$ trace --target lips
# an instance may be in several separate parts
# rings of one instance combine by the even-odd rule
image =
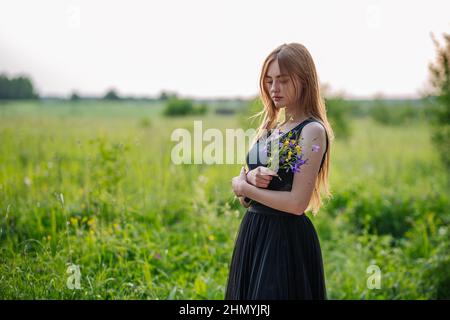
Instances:
[[[282,97],[275,96],[277,97],[273,97],[273,100],[277,101],[282,99]]]

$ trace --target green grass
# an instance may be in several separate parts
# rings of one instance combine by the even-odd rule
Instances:
[[[204,120],[203,128],[238,128],[242,120],[233,116],[220,117],[211,113],[205,116],[168,119],[160,116],[162,105],[143,103],[109,103],[15,102],[0,105],[0,299],[223,299],[228,268],[239,223],[245,210],[234,201],[229,180],[239,172],[240,165],[175,165],[171,163],[170,152],[175,143],[170,140],[171,131],[180,127],[192,129],[194,120]],[[329,299],[407,299],[450,298],[448,225],[449,221],[448,178],[430,141],[430,129],[427,123],[418,122],[400,126],[383,126],[368,118],[350,119],[353,134],[347,142],[336,138],[332,155],[330,182],[334,196],[313,220],[321,239]],[[381,289],[367,289],[367,269],[369,265],[378,265],[382,272]],[[70,290],[67,285],[69,263],[80,265],[82,289]]]

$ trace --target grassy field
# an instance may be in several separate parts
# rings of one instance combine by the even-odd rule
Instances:
[[[238,174],[240,165],[174,165],[169,157],[174,143],[169,139],[174,128],[193,128],[193,120],[203,120],[204,128],[239,128],[239,116],[220,116],[213,113],[200,117],[166,118],[161,116],[162,105],[146,103],[113,103],[16,102],[0,104],[0,299],[223,299],[227,274],[235,237],[245,209],[234,200],[229,179]],[[411,299],[450,298],[449,209],[448,173],[440,164],[438,155],[430,139],[431,132],[428,123],[421,121],[399,126],[384,126],[367,117],[347,119],[352,129],[351,139],[343,141],[336,135],[330,175],[331,190],[334,196],[312,220],[318,230],[323,252],[329,299]],[[369,266],[377,266],[381,273],[381,288],[371,288],[367,285]],[[68,267],[72,264],[79,266],[81,289],[70,289]]]

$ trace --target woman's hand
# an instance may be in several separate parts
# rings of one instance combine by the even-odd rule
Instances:
[[[247,181],[251,184],[257,187],[262,188],[267,188],[273,177],[273,176],[277,176],[277,173],[272,170],[268,168],[263,166],[260,166],[252,170],[247,173]]]
[[[242,205],[246,208],[248,208],[250,206],[250,202],[246,202],[244,199],[246,198],[244,197],[239,197],[239,200],[241,204]]]
[[[247,180],[244,167],[242,167],[240,173],[240,175],[233,178],[232,181],[232,185],[233,191],[237,197],[245,196],[243,193],[243,187],[246,183],[247,185]]]

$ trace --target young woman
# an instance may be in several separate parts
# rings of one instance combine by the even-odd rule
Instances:
[[[281,45],[268,55],[264,62],[260,78],[260,88],[264,109],[255,116],[263,115],[263,121],[259,127],[252,146],[247,156],[248,172],[242,168],[240,175],[232,179],[233,190],[247,210],[237,235],[228,277],[225,299],[326,299],[326,289],[321,250],[319,240],[314,227],[305,211],[310,207],[315,215],[321,205],[320,187],[324,186],[327,196],[331,196],[328,187],[328,176],[330,149],[330,143],[334,138],[332,130],[327,120],[325,107],[320,92],[318,78],[313,60],[309,52],[303,45],[295,43]],[[261,149],[266,151],[274,136],[281,139],[290,133],[302,138],[297,140],[306,161],[297,172],[283,170],[271,171],[261,160]],[[285,120],[282,124],[277,120],[282,107],[285,112]],[[271,135],[266,139],[262,139],[268,131]]]

